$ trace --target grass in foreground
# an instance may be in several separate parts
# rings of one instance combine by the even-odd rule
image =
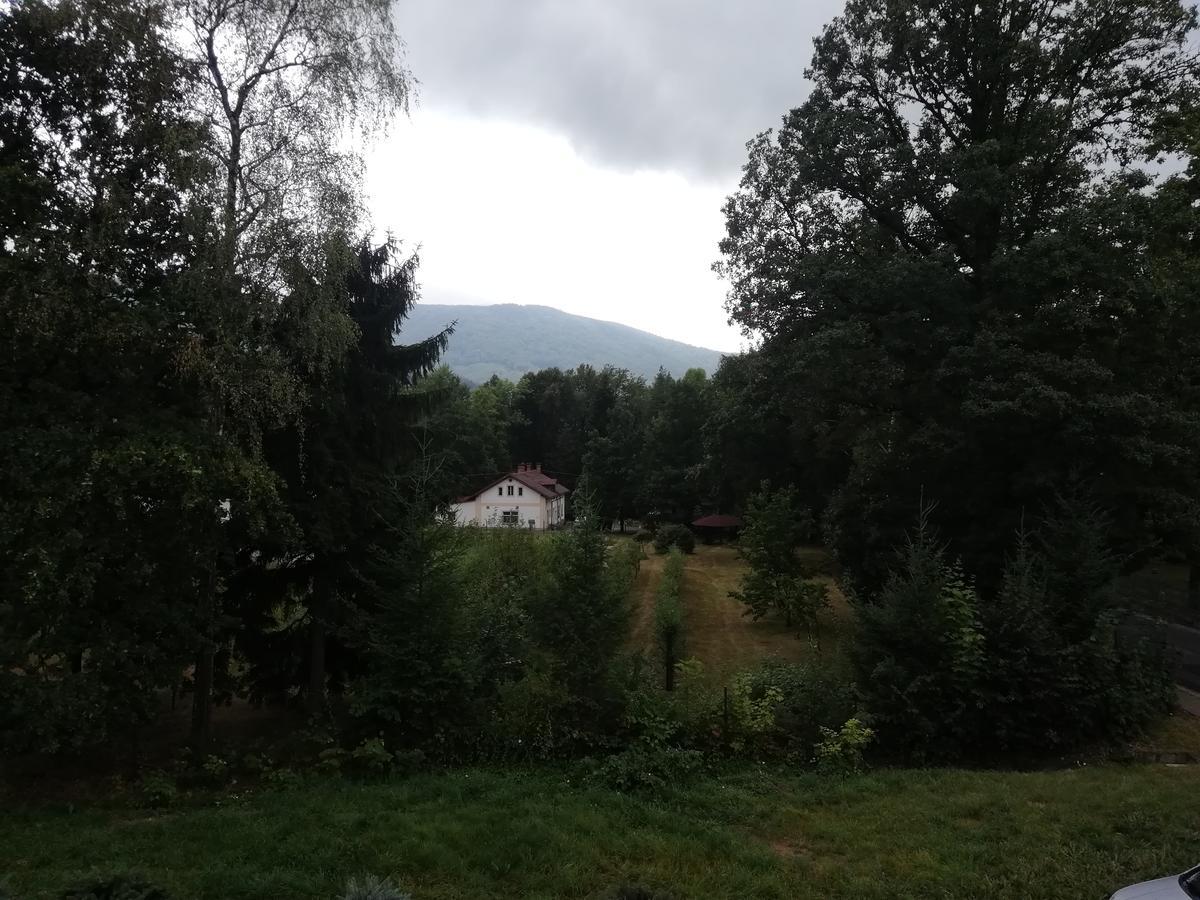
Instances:
[[[703,780],[655,800],[580,786],[558,772],[525,773],[474,770],[374,784],[322,779],[291,790],[209,798],[208,804],[160,813],[127,809],[8,812],[0,821],[0,862],[17,897],[45,898],[85,875],[136,870],[168,888],[176,898],[333,898],[348,876],[366,872],[393,876],[417,898],[599,897],[621,882],[639,882],[687,898],[793,898],[813,900],[971,897],[1040,900],[1099,898],[1128,881],[1178,871],[1200,860],[1200,768],[1134,766],[1023,774],[950,771],[888,771],[839,783],[756,771]]]

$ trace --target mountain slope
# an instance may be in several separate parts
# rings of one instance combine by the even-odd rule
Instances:
[[[570,314],[545,306],[509,304],[489,305],[446,305],[418,303],[404,324],[398,342],[412,342],[431,335],[456,319],[458,323],[443,360],[462,378],[480,384],[494,374],[514,380],[526,372],[550,367],[571,368],[586,363],[598,368],[608,364],[652,379],[660,367],[679,377],[689,368],[703,368],[711,375],[715,371],[723,353],[666,339],[631,327]]]

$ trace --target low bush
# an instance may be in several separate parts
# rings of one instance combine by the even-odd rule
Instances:
[[[700,751],[638,744],[606,758],[597,765],[591,774],[591,780],[616,790],[624,791],[660,789],[680,782],[699,771],[703,763],[703,755]]]
[[[864,750],[874,739],[874,732],[863,724],[858,718],[850,718],[839,730],[821,727],[822,739],[816,746],[814,759],[819,770],[825,774],[843,777],[864,771]]]
[[[654,538],[654,543],[656,551],[661,554],[665,554],[674,546],[686,554],[692,554],[695,549],[695,538],[691,531],[683,524],[667,524],[659,527]]]
[[[671,691],[674,686],[675,666],[682,656],[683,633],[683,619],[680,601],[684,561],[682,553],[678,548],[672,548],[663,569],[656,595],[655,610],[655,630],[660,650],[666,690]]]
[[[148,806],[156,808],[164,808],[170,806],[176,801],[179,792],[174,778],[161,771],[154,771],[143,776],[141,780],[141,791],[143,802]]]
[[[751,750],[757,755],[779,755],[806,762],[811,759],[816,745],[823,739],[823,730],[838,727],[854,715],[857,705],[855,688],[848,676],[829,665],[769,661],[759,666],[740,673],[733,678],[729,687],[730,713],[726,719],[730,732],[725,741],[736,749]],[[770,708],[770,720],[766,722],[764,710]]]
[[[360,774],[376,776],[388,774],[392,769],[394,762],[393,754],[388,750],[383,737],[374,737],[366,739],[349,754],[349,762],[354,770]]]

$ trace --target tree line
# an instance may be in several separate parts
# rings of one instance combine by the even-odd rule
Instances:
[[[641,777],[651,750],[684,767],[710,742],[803,754],[843,733],[857,706],[896,752],[925,757],[1064,745],[1133,733],[1168,703],[1170,683],[1162,656],[1121,630],[1116,574],[1167,553],[1189,561],[1200,604],[1200,341],[1195,14],[1174,1],[850,2],[816,42],[807,100],[750,143],[741,184],[728,201],[719,270],[730,282],[729,313],[755,344],[718,368],[644,380],[614,368],[551,369],[470,388],[437,362],[453,330],[411,340],[403,322],[418,297],[418,260],[390,236],[373,236],[362,207],[359,148],[409,102],[412,86],[386,0],[21,0],[0,11],[0,548],[0,745],[7,750],[86,750],[155,720],[172,688],[191,693],[193,746],[209,747],[213,705],[232,697],[305,706],[308,714],[452,758],[632,749],[613,777]],[[629,519],[678,525],[708,511],[742,512],[748,576],[738,592],[751,611],[812,629],[828,595],[791,552],[800,539],[831,547],[861,619],[853,689],[824,672],[771,665],[735,678],[719,718],[693,665],[670,666],[671,699],[646,689],[623,652],[636,544],[609,544],[599,527]],[[517,461],[538,462],[576,489],[575,526],[547,539],[453,529],[438,511]]]

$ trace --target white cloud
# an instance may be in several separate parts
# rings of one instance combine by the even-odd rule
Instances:
[[[565,137],[530,126],[418,108],[370,153],[367,174],[368,199],[377,231],[389,230],[409,247],[420,245],[422,295],[428,302],[537,303],[586,316],[620,322],[670,338],[722,350],[737,350],[742,342],[736,329],[727,324],[723,304],[725,287],[710,270],[723,229],[722,202],[734,183],[722,188],[668,171],[607,169],[580,156]]]

